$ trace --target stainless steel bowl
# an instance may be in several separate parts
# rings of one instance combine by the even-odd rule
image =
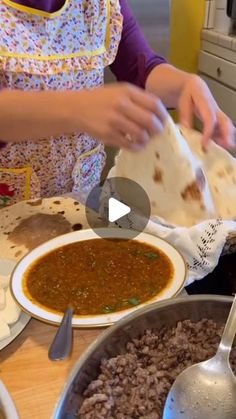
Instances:
[[[173,326],[180,320],[189,319],[193,321],[198,321],[204,318],[211,318],[216,321],[225,322],[232,303],[232,297],[225,297],[210,295],[197,295],[174,299],[154,304],[140,309],[120,321],[106,330],[88,349],[76,364],[66,383],[65,387],[62,393],[54,414],[54,419],[75,419],[78,410],[83,400],[83,392],[90,382],[97,377],[99,370],[100,363],[102,358],[109,358],[117,355],[125,351],[126,343],[131,339],[140,336],[146,329],[150,328],[159,329],[162,325]]]

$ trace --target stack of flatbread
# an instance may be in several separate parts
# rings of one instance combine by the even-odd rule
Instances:
[[[159,216],[167,225],[180,226],[193,226],[205,220],[219,218],[230,220],[236,219],[236,159],[228,152],[211,141],[207,150],[203,150],[201,142],[201,134],[196,131],[177,126],[169,117],[163,133],[155,136],[145,149],[137,154],[123,149],[116,158],[115,165],[111,170],[108,177],[123,177],[131,179],[143,187],[150,199],[152,216]],[[138,198],[132,195],[132,190],[127,191],[129,206],[132,198],[134,209]],[[125,200],[125,191],[122,191],[122,199]]]
[[[0,274],[0,341],[10,336],[11,332],[9,327],[13,324],[16,323],[19,318],[21,311],[20,309],[13,299],[9,287],[10,275],[7,271]],[[11,266],[11,261],[9,261]]]

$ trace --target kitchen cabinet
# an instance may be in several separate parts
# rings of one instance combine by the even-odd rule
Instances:
[[[214,30],[204,29],[201,35],[202,41],[201,46],[201,50],[199,54],[198,69],[200,75],[207,83],[222,110],[231,118],[236,126],[236,37],[234,34],[230,35],[223,34]]]

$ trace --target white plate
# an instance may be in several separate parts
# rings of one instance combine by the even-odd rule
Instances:
[[[4,348],[14,340],[22,331],[28,323],[30,319],[30,315],[22,311],[19,318],[17,322],[12,325],[9,326],[10,328],[11,335],[7,338],[2,340],[0,340],[0,351]],[[10,275],[16,264],[16,262],[12,260],[8,259],[0,259],[0,275],[5,276],[6,276]]]
[[[99,327],[109,325],[117,321],[126,315],[139,308],[148,304],[176,296],[184,287],[186,275],[186,265],[180,253],[173,247],[165,241],[149,234],[143,233],[139,233],[135,240],[149,244],[156,247],[164,252],[168,256],[172,263],[174,272],[172,281],[161,293],[147,302],[132,308],[117,312],[107,314],[86,316],[73,316],[72,323],[74,327]],[[59,324],[63,316],[49,311],[46,307],[44,309],[28,299],[23,290],[23,277],[26,271],[32,263],[40,257],[57,248],[70,243],[97,238],[100,238],[93,230],[84,230],[66,234],[58,237],[43,244],[32,251],[28,254],[19,262],[12,275],[11,282],[11,290],[14,297],[24,310],[37,319],[42,320],[48,323]],[[121,229],[103,229],[103,237],[129,238],[130,231]]]
[[[18,320],[16,323],[10,326],[11,335],[7,338],[0,341],[0,350],[1,350],[11,343],[23,330],[31,319],[31,316],[25,312],[22,311]]]
[[[0,381],[0,412],[3,411],[3,412],[6,417],[6,419],[19,419],[19,416],[17,412],[16,407],[7,389],[2,381]]]

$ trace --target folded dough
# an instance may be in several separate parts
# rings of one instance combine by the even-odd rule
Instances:
[[[208,158],[208,154],[203,153],[199,136],[195,131],[190,134],[184,131],[185,139],[180,130],[169,117],[163,133],[154,137],[149,143],[145,149],[140,152],[136,153],[125,150],[120,151],[116,158],[115,165],[111,170],[108,177],[123,177],[131,179],[141,185],[148,195],[151,203],[151,214],[157,216],[161,217],[167,222],[171,224],[185,226],[191,226],[200,222],[206,219],[215,218],[221,215],[224,204],[219,205],[219,199],[215,199],[216,188],[218,184],[209,185],[209,180],[213,181],[212,177],[208,175],[207,171],[213,163],[215,156],[212,152],[209,155],[209,164],[204,163]],[[129,205],[137,206],[137,197],[130,191],[118,191],[124,202],[127,197]],[[191,141],[186,140],[190,135]],[[217,170],[220,170],[221,166],[220,164]],[[216,151],[219,153],[219,146]],[[226,211],[224,207],[224,216]]]

